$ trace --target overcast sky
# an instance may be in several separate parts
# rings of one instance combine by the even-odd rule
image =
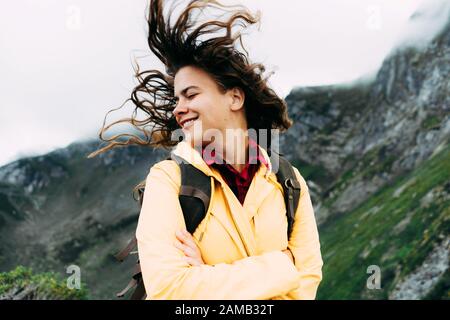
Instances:
[[[107,111],[120,105],[128,97],[134,85],[132,58],[147,55],[142,64],[150,67],[157,66],[157,62],[150,56],[146,42],[145,12],[148,0],[19,0],[1,2],[0,7],[0,126],[1,141],[0,166],[21,157],[42,154],[80,139],[96,137]],[[264,63],[268,71],[276,71],[269,81],[279,96],[285,97],[293,87],[347,82],[375,72],[392,48],[408,39],[417,43],[435,33],[443,24],[443,11],[439,4],[450,2],[446,0],[236,0],[223,3],[243,3],[252,11],[261,10],[262,19],[260,29],[252,27],[243,38],[252,61]],[[419,7],[427,8],[423,17],[412,24],[408,19]],[[114,118],[131,113],[133,107],[129,105]]]

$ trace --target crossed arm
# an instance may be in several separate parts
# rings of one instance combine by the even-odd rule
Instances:
[[[205,264],[202,258],[201,252],[196,243],[192,235],[185,229],[181,229],[176,232],[176,240],[174,244],[177,248],[181,250],[185,255],[185,260],[192,266],[197,266]],[[281,251],[287,255],[294,264],[295,265],[293,254],[289,248]]]

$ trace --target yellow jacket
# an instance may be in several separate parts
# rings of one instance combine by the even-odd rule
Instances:
[[[186,142],[180,142],[172,152],[188,161],[211,178],[212,188],[211,202],[205,218],[199,225],[193,235],[201,251],[205,265],[191,266],[184,259],[184,253],[175,247],[176,231],[186,227],[178,197],[181,181],[179,166],[173,160],[165,160],[157,163],[151,168],[147,177],[143,202],[136,232],[138,243],[138,251],[144,283],[148,299],[259,299],[263,300],[278,299],[315,299],[317,289],[322,279],[322,260],[318,232],[307,184],[296,168],[294,170],[301,185],[301,194],[292,233],[288,244],[286,211],[281,187],[271,169],[270,159],[264,149],[259,147],[270,166],[261,165],[254,177],[242,206],[238,200],[216,169],[208,166],[203,160],[200,154]],[[286,254],[281,251],[289,247],[295,257],[295,266]]]

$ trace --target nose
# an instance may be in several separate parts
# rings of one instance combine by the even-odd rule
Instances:
[[[174,108],[173,113],[177,119],[178,122],[179,120],[179,119],[182,115],[187,113],[188,112],[188,108],[185,103],[184,104],[181,100],[181,98],[177,103],[176,107]]]

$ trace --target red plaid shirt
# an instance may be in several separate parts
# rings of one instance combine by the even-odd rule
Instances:
[[[241,204],[243,204],[248,190],[255,174],[259,168],[261,163],[268,167],[267,161],[259,151],[257,143],[253,139],[249,139],[249,148],[253,148],[254,152],[249,152],[249,159],[242,171],[239,172],[229,164],[226,163],[224,159],[221,159],[223,164],[217,163],[220,160],[219,155],[216,155],[215,150],[212,150],[210,155],[205,152],[205,148],[202,149],[202,155],[205,162],[219,171],[222,177],[239,200]]]

